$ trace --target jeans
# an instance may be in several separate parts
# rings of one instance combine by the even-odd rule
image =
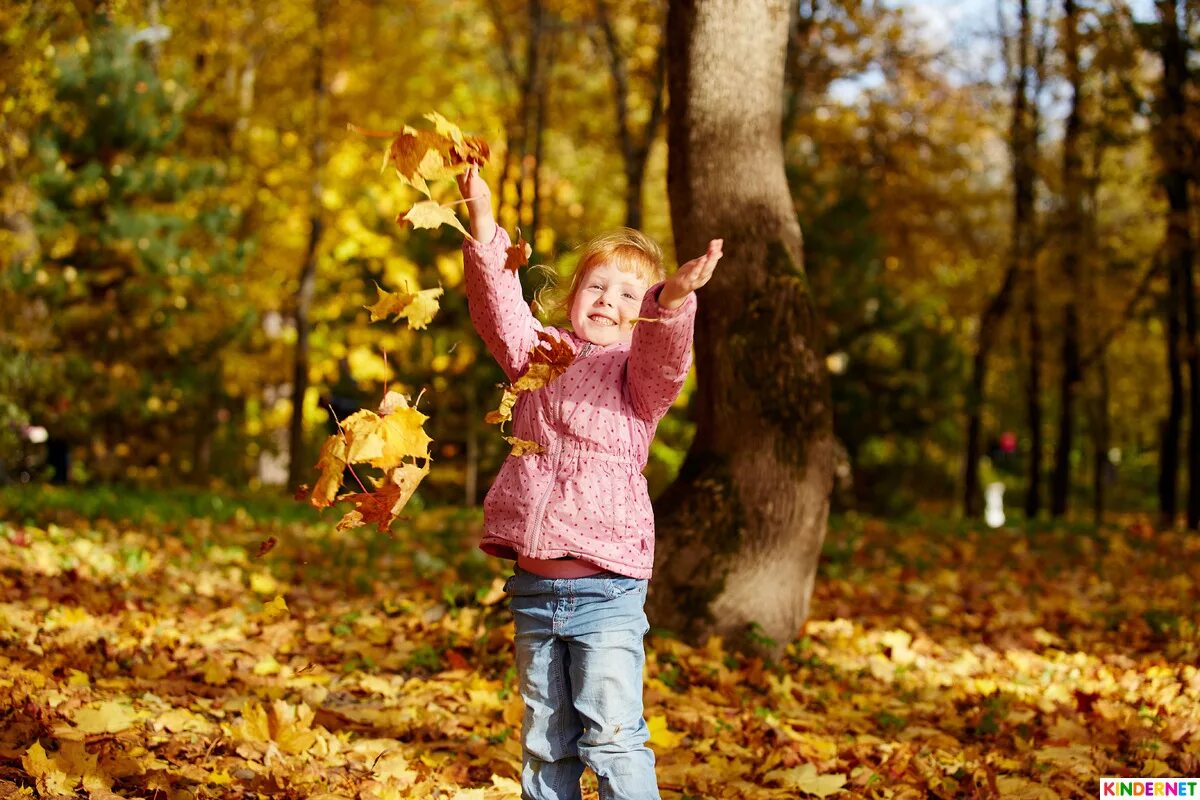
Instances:
[[[648,580],[629,578],[609,571],[572,579],[545,578],[518,567],[504,585],[515,620],[515,645],[519,687],[525,706],[522,735],[522,800],[581,800],[580,779],[586,765],[597,775],[601,800],[659,800],[654,754],[646,745],[650,733],[643,717],[643,670],[645,662],[643,639],[649,628],[644,609]]]

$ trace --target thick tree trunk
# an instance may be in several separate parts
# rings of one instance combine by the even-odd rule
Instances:
[[[1082,120],[1082,79],[1078,35],[1078,11],[1075,0],[1063,0],[1063,46],[1067,75],[1071,90],[1070,108],[1064,132],[1062,169],[1064,201],[1061,232],[1063,243],[1062,271],[1063,283],[1069,293],[1062,309],[1061,367],[1059,393],[1059,422],[1051,489],[1051,515],[1059,518],[1067,512],[1070,488],[1071,453],[1074,443],[1075,397],[1078,386],[1082,379],[1078,311],[1074,290],[1080,283],[1080,271],[1083,265],[1085,180],[1081,148]]]
[[[312,174],[310,186],[310,232],[295,299],[294,314],[297,336],[295,349],[292,390],[292,414],[289,435],[288,474],[288,490],[296,489],[303,480],[302,475],[311,466],[305,462],[303,426],[304,402],[308,387],[310,312],[315,283],[318,249],[323,228],[323,219],[321,211],[321,171],[325,151],[324,127],[326,96],[322,39],[325,22],[327,0],[315,0],[315,28],[313,92],[314,110],[309,152]]]
[[[1188,527],[1195,528],[1200,522],[1200,358],[1197,353],[1196,310],[1192,275],[1194,250],[1191,232],[1189,138],[1186,119],[1187,47],[1180,30],[1178,3],[1174,0],[1160,0],[1156,3],[1159,19],[1163,78],[1157,142],[1163,170],[1162,179],[1169,205],[1165,247],[1166,265],[1169,275],[1165,312],[1167,317],[1167,357],[1170,386],[1168,416],[1164,424],[1160,468],[1159,494],[1163,525],[1173,525],[1177,507],[1179,452],[1185,403],[1181,367],[1183,360],[1187,360],[1190,383],[1190,422],[1187,448],[1189,472],[1187,506]]]
[[[737,0],[675,0],[669,7],[667,40],[671,104],[668,111],[668,185],[677,252],[681,260],[703,252],[710,238],[723,237],[725,256],[710,285],[701,291],[696,333],[697,390],[691,402],[697,432],[677,479],[658,501],[656,565],[647,609],[655,625],[676,631],[695,644],[719,634],[731,648],[778,657],[806,621],[829,510],[833,446],[830,393],[814,303],[803,268],[801,233],[785,177],[780,128],[788,5],[786,0],[748,3]]]

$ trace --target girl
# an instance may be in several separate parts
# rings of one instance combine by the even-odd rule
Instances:
[[[712,240],[706,254],[685,264],[666,280],[658,247],[641,233],[628,229],[596,239],[583,251],[566,301],[571,331],[541,326],[525,304],[516,272],[505,268],[509,235],[494,222],[489,189],[474,167],[457,179],[469,211],[472,237],[463,244],[468,303],[473,324],[511,382],[525,371],[540,331],[569,343],[576,357],[566,372],[543,388],[521,394],[512,412],[513,435],[543,445],[544,453],[506,459],[485,500],[482,551],[517,562],[505,588],[514,617],[518,682],[524,702],[522,788],[523,800],[578,800],[585,765],[597,774],[601,800],[659,798],[642,699],[643,639],[649,628],[643,608],[654,559],[654,520],[643,471],[656,426],[678,395],[689,368],[697,289],[707,283],[722,253],[722,240]]]

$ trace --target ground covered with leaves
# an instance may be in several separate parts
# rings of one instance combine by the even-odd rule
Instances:
[[[0,796],[198,798],[518,798],[521,704],[513,682],[512,625],[504,593],[505,564],[474,549],[480,519],[474,510],[421,511],[391,538],[366,529],[337,532],[334,519],[240,505],[214,496],[183,504],[27,490],[0,495],[0,794]],[[778,664],[726,653],[718,639],[694,649],[655,629],[647,639],[646,706],[663,798],[918,797],[1095,797],[1098,776],[1200,775],[1200,537],[1152,529],[1132,519],[1107,529],[984,530],[937,520],[903,525],[843,517],[831,523],[810,623]],[[585,797],[596,798],[596,778],[585,773]]]

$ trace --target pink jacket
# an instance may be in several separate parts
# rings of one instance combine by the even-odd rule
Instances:
[[[520,555],[543,560],[572,555],[631,578],[650,579],[654,561],[654,516],[643,472],[657,424],[677,397],[690,367],[696,300],[693,292],[676,310],[662,309],[657,302],[661,282],[647,290],[639,316],[662,321],[637,323],[631,342],[597,346],[575,336],[572,332],[544,326],[531,313],[523,299],[517,273],[503,268],[510,238],[500,227],[490,244],[467,239],[463,246],[467,295],[472,322],[511,382],[523,373],[540,329],[564,339],[576,350],[576,359],[566,372],[544,388],[521,394],[513,410],[512,435],[539,443],[547,449],[541,454],[507,458],[485,498],[481,549],[490,555],[514,560]]]

